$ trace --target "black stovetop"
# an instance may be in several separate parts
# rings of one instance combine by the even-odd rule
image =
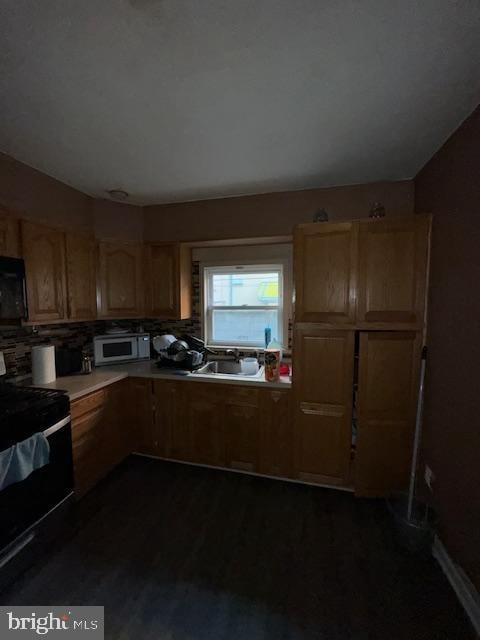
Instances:
[[[45,430],[69,414],[69,398],[64,392],[60,391],[18,386],[10,383],[0,383],[0,451],[28,437],[36,432]]]

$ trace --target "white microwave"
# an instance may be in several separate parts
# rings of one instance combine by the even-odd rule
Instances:
[[[128,333],[119,335],[117,334],[94,336],[94,358],[96,367],[110,364],[146,360],[150,360],[150,335],[145,333],[139,334]]]

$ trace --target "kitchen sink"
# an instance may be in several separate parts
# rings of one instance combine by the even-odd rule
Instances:
[[[251,378],[258,378],[262,376],[264,368],[260,367],[258,372],[253,375],[248,375],[242,372],[241,363],[233,361],[218,361],[209,361],[201,367],[193,372],[194,374],[203,375],[218,375],[241,376]]]

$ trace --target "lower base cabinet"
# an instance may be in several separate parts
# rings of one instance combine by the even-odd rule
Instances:
[[[261,433],[261,454],[259,462],[259,472],[267,475],[290,478],[293,474],[293,436],[292,395],[290,391],[276,390],[265,390],[261,397],[261,413],[263,427]]]
[[[189,460],[189,454],[190,450],[187,423],[187,418],[183,398],[182,389],[177,383],[163,380],[155,380],[153,389],[154,393],[153,445],[154,452],[158,457],[173,458],[185,461]]]
[[[261,455],[261,431],[264,426],[259,404],[259,389],[234,388],[229,391],[228,396],[225,400],[225,416],[224,425],[226,445],[226,466],[235,469],[251,472],[258,472]]]
[[[153,420],[153,401],[152,397],[153,381],[147,378],[128,378],[127,398],[128,398],[126,415],[130,425],[132,450],[139,453],[151,455],[158,455],[155,445],[155,440]]]
[[[81,496],[94,486],[97,482],[128,455],[133,447],[125,407],[125,401],[128,382],[124,380],[90,394],[71,403],[72,435],[75,492],[77,496]]]
[[[152,380],[131,378],[130,395],[137,409],[131,419],[134,430],[135,451],[164,458],[284,477],[291,476],[292,428],[290,390],[276,390],[209,383],[178,382],[159,379]]]
[[[213,385],[197,383],[191,383],[183,389],[185,418],[184,428],[189,442],[189,457],[193,462],[215,466],[225,466],[225,440],[223,430],[223,414],[222,397],[217,385]]]
[[[289,478],[292,474],[292,427],[290,390],[277,390],[208,383],[193,383],[143,378],[128,378],[71,403],[75,493],[81,497],[132,451],[164,458]]]

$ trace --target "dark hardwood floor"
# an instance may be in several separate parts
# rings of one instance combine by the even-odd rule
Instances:
[[[70,527],[52,551],[2,595],[1,604],[105,605],[106,638],[144,640],[255,640],[318,639],[439,640],[474,639],[473,631],[437,563],[431,558],[414,557],[398,547],[387,511],[381,501],[358,500],[346,493],[158,461],[132,456],[77,505]]]

